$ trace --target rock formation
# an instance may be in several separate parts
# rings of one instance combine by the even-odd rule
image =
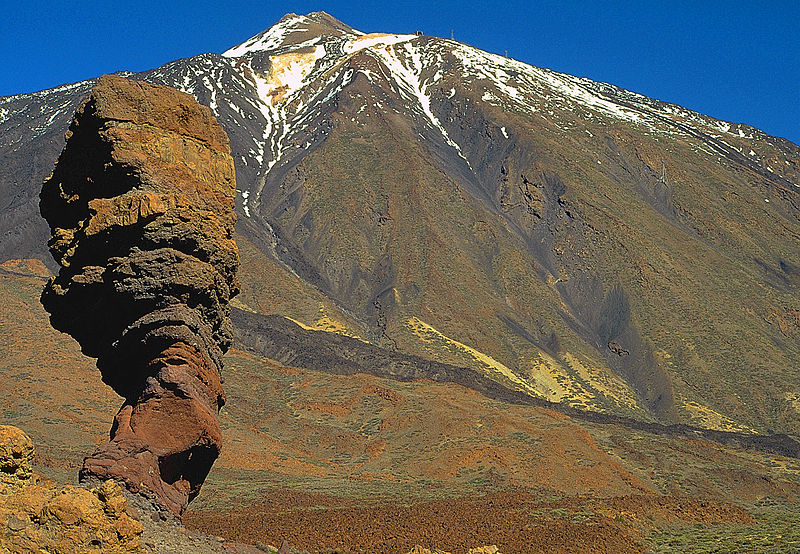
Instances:
[[[22,430],[12,426],[0,425],[0,494],[4,494],[22,487],[30,483],[33,473],[31,464],[34,456],[33,442]]]
[[[114,478],[179,515],[196,494],[219,453],[222,439],[217,414],[225,399],[221,381],[222,357],[232,341],[228,302],[237,292],[238,251],[233,238],[235,178],[228,138],[208,109],[198,104],[191,96],[170,88],[104,75],[75,115],[53,174],[44,181],[39,207],[51,230],[50,251],[62,269],[46,286],[41,298],[54,327],[75,337],[87,356],[96,357],[103,380],[125,399],[111,429],[111,440],[85,459],[80,475],[82,481]]]
[[[69,553],[98,552],[144,552],[140,539],[143,529],[142,525],[128,513],[128,504],[119,485],[109,480],[90,490],[68,486],[61,487],[33,473],[31,465],[34,454],[32,440],[17,427],[0,425],[0,552],[56,552]]]

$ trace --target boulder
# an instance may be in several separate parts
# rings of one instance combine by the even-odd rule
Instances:
[[[62,487],[33,473],[30,465],[34,452],[30,438],[16,427],[0,426],[0,548],[1,552],[59,552],[65,554],[92,552],[145,552],[141,544],[142,526],[128,511],[128,504],[121,488],[116,482],[109,480],[90,490],[70,486]]]
[[[32,478],[33,472],[31,464],[34,456],[34,450],[32,441],[23,431],[13,426],[0,425],[0,494],[13,491],[28,484]]]

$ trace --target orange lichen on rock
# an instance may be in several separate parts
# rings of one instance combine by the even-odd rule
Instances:
[[[17,489],[28,484],[33,476],[31,464],[34,456],[33,444],[30,438],[18,428],[12,426],[0,425],[0,494]]]
[[[228,303],[238,292],[238,250],[233,238],[235,178],[228,138],[209,111],[190,96],[170,88],[104,75],[76,113],[54,172],[44,183],[39,208],[51,227],[50,251],[62,269],[46,286],[41,299],[54,327],[75,337],[85,354],[96,358],[104,381],[126,399],[112,425],[111,440],[86,459],[80,474],[81,480],[119,479],[129,490],[147,495],[178,515],[197,493],[221,448],[221,434],[217,414],[225,399],[221,383],[222,356],[233,340]]]
[[[128,513],[128,504],[119,485],[110,479],[90,490],[69,486],[61,487],[33,473],[31,463],[34,454],[33,445],[29,437],[15,426],[0,426],[0,552],[60,552],[64,554],[90,552],[144,552],[140,539],[143,529],[142,525]]]

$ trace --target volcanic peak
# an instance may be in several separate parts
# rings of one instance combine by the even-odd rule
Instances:
[[[272,51],[292,47],[308,46],[319,43],[321,39],[327,36],[341,37],[363,35],[363,33],[352,28],[324,12],[312,12],[307,15],[287,14],[271,27],[240,44],[226,51],[222,55],[226,57],[234,58],[261,51]]]

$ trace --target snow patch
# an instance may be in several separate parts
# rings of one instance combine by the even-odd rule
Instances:
[[[412,34],[392,34],[374,33],[353,38],[347,41],[342,49],[345,54],[351,54],[361,50],[378,46],[384,47],[412,40],[417,36]]]
[[[277,23],[262,33],[251,38],[243,43],[223,52],[222,56],[227,57],[240,57],[252,52],[273,50],[280,46],[285,42],[287,37],[294,32],[306,30],[308,28],[302,26],[307,22],[305,16],[296,16],[294,17],[287,17]]]
[[[34,93],[31,94],[34,96],[41,97],[57,92],[61,92],[70,91],[79,88],[84,88],[93,85],[94,80],[88,80],[75,83],[62,85],[54,88]]]
[[[730,123],[722,121],[715,121],[715,126],[720,130],[726,133],[730,132]]]
[[[248,201],[250,192],[245,190],[246,191],[240,191],[243,201],[242,200],[243,212],[244,210],[246,216],[249,217],[251,215],[249,210]]]
[[[516,109],[526,113],[533,111],[553,111],[551,121],[557,128],[566,121],[558,121],[560,114],[568,110],[585,119],[593,119],[593,114],[633,123],[650,131],[668,136],[687,135],[686,125],[700,130],[709,135],[724,133],[746,138],[753,138],[736,125],[708,117],[673,104],[667,104],[615,86],[528,65],[518,61],[493,54],[463,44],[448,42],[448,49],[460,62],[463,68],[460,73],[463,83],[474,90],[483,91],[483,100],[508,110]],[[700,143],[705,142],[689,132],[690,137]]]
[[[460,157],[470,165],[460,146],[451,138],[439,120],[432,111],[430,106],[431,100],[427,92],[431,83],[424,83],[421,75],[424,66],[420,50],[414,44],[404,43],[403,50],[404,56],[400,56],[399,46],[394,46],[373,50],[373,52],[383,63],[401,92],[410,100],[415,101],[431,125],[440,132],[447,144],[454,148]],[[414,35],[405,35],[414,38]]]
[[[194,87],[192,85],[192,81],[189,75],[184,75],[182,84],[181,85],[181,90],[184,92],[190,93],[194,91]]]
[[[218,111],[217,98],[217,92],[216,87],[213,86],[208,77],[204,75],[202,78],[202,82],[206,87],[210,94],[209,107],[215,115],[219,115]]]

